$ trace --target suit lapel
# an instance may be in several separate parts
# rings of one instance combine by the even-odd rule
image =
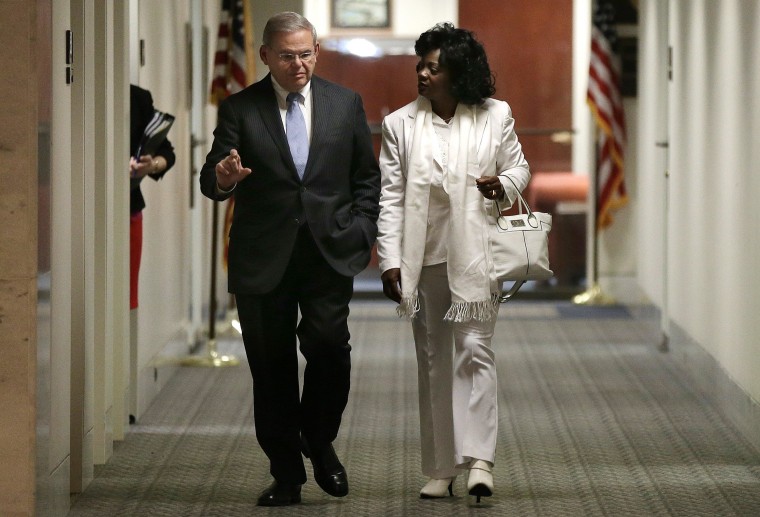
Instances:
[[[322,144],[324,136],[328,134],[329,123],[331,119],[330,114],[330,98],[324,83],[317,76],[312,76],[311,83],[312,107],[312,126],[311,139],[309,149],[309,154],[304,173],[304,177],[308,175],[318,157],[319,150],[326,148]]]
[[[407,165],[410,161],[411,149],[417,111],[417,101],[409,110],[407,117],[404,122],[405,157],[406,163]]]
[[[489,149],[488,140],[486,130],[488,126],[489,116],[490,115],[484,103],[477,107],[475,111],[476,115],[476,124],[475,135],[477,139],[477,151],[478,157],[482,158],[482,149]],[[486,163],[481,159],[479,163]]]
[[[297,177],[297,171],[291,155],[282,121],[276,96],[271,80],[271,76],[267,75],[266,79],[262,81],[262,91],[260,95],[254,97],[259,112],[262,120],[267,130],[276,144],[285,164],[291,169],[293,174]]]

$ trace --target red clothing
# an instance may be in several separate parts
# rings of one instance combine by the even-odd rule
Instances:
[[[130,216],[130,309],[134,309],[138,307],[138,295],[139,273],[141,259],[142,239],[142,212],[138,212]]]

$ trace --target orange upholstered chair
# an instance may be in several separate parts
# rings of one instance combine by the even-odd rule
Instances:
[[[569,172],[548,172],[538,171],[533,174],[524,195],[530,207],[534,210],[546,212],[553,212],[557,203],[565,201],[583,202],[587,200],[589,181],[588,175]]]

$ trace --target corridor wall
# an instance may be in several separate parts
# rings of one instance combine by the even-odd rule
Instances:
[[[663,55],[668,55],[662,31],[651,30],[642,45],[643,52],[640,88],[646,96],[641,112],[642,165],[639,219],[642,238],[638,256],[640,267],[639,283],[660,308],[666,308],[665,322],[673,355],[689,367],[705,392],[717,398],[725,411],[755,445],[760,447],[760,321],[756,314],[760,307],[760,278],[754,272],[760,262],[760,213],[755,209],[760,195],[760,74],[760,2],[742,0],[671,0],[668,4],[667,44],[672,55],[672,77],[666,84],[665,98],[656,82],[669,71],[663,68]],[[663,2],[648,0],[639,2],[647,25],[663,15]],[[662,154],[653,149],[654,143],[666,134],[669,147],[665,164],[670,176],[666,183],[663,179]],[[663,187],[667,184],[668,199],[663,199]]]

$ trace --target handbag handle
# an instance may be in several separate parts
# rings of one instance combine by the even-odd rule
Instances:
[[[523,207],[524,205],[527,215],[527,222],[533,229],[537,229],[539,226],[539,222],[530,207],[513,180],[507,175],[502,175],[512,183],[518,198],[518,212],[521,216],[523,213]],[[494,200],[498,211],[497,224],[502,230],[506,230],[508,227],[503,227],[500,222],[503,217],[498,200]]]
[[[534,228],[538,228],[538,221],[530,207],[513,180],[507,175],[503,175],[512,183],[518,198],[518,214],[523,215],[523,205],[527,213],[527,219],[529,224]],[[505,303],[513,297],[525,283],[525,280],[519,280],[514,282],[511,288],[506,293],[502,293],[498,298],[499,303]],[[508,224],[507,227],[502,226],[501,222],[504,217],[501,212],[501,209],[498,200],[494,200],[497,208],[498,214],[496,221],[498,226],[504,230],[508,229]]]
[[[505,293],[502,293],[498,298],[499,303],[504,303],[510,300],[526,282],[525,280],[519,280],[514,282],[510,290]]]

